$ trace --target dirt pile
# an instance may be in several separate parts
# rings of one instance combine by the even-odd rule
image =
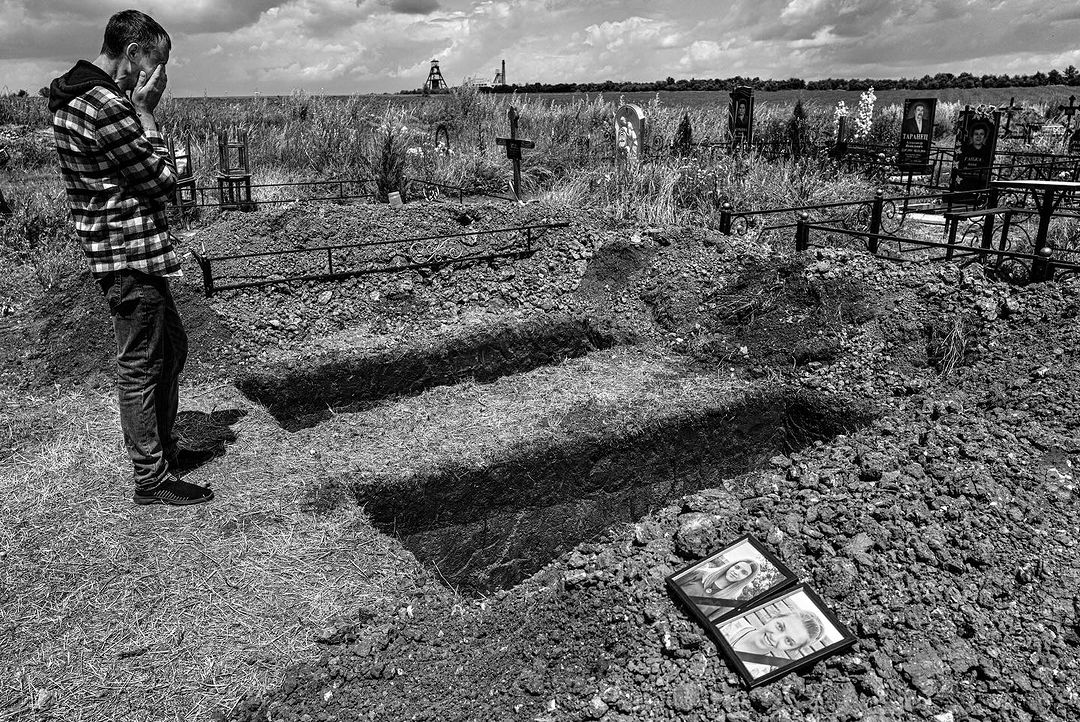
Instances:
[[[319,637],[329,648],[320,663],[295,668],[281,687],[246,699],[225,716],[239,720],[461,719],[747,720],[1063,720],[1080,716],[1077,657],[1080,644],[1075,466],[1080,460],[1079,282],[1019,288],[989,281],[977,267],[896,265],[838,249],[780,255],[754,238],[723,239],[698,230],[620,228],[538,205],[478,207],[467,227],[514,225],[542,218],[570,219],[574,226],[551,234],[524,260],[220,294],[204,299],[193,268],[177,294],[194,343],[193,372],[230,380],[251,369],[281,368],[423,345],[447,329],[467,323],[491,329],[554,316],[580,318],[703,373],[754,383],[778,383],[824,397],[844,396],[881,410],[868,427],[771,458],[769,468],[733,477],[578,545],[520,584],[480,600],[456,595],[433,574],[415,579],[415,593],[375,615],[362,609]],[[711,643],[666,594],[663,579],[671,571],[746,532],[753,532],[818,591],[861,638],[853,651],[761,689],[744,692]],[[307,206],[229,215],[187,242],[232,250],[315,245],[380,233],[401,237],[463,226],[459,207],[409,205],[405,209]],[[42,302],[35,316],[19,319],[20,333],[0,336],[8,375],[39,365],[36,381],[80,379],[99,366],[111,373],[110,337],[97,291],[81,280]],[[826,422],[800,415],[790,433],[811,432]]]
[[[885,415],[862,431],[773,459],[771,470],[734,478],[575,549],[512,590],[472,604],[429,582],[401,604],[392,619],[349,628],[350,644],[331,646],[319,664],[296,670],[278,691],[244,702],[231,717],[244,720],[361,719],[579,719],[1064,720],[1080,714],[1076,649],[1080,646],[1075,466],[1080,456],[1076,316],[1080,284],[1015,289],[988,283],[976,269],[878,267],[864,259],[823,253],[803,270],[820,278],[845,276],[870,299],[883,288],[904,289],[911,314],[882,318],[840,335],[836,362],[814,361],[794,370],[805,387],[851,391],[882,403]],[[674,569],[747,531],[758,535],[827,599],[861,637],[853,651],[766,687],[745,693],[710,643],[665,592],[663,578]],[[953,325],[952,363],[935,362],[933,325]],[[892,339],[883,332],[895,327],[907,330]]]

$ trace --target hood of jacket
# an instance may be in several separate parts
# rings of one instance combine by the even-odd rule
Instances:
[[[97,86],[107,86],[122,95],[120,89],[115,82],[105,71],[85,60],[79,60],[73,68],[63,75],[54,79],[50,85],[49,102],[49,110],[54,113],[64,107],[74,98]]]

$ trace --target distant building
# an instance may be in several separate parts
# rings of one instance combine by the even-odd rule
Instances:
[[[506,80],[506,65],[505,59],[501,61],[501,67],[495,69],[495,76],[493,82],[480,81],[475,78],[465,78],[463,82],[463,86],[476,88],[483,92],[497,92],[508,87]]]

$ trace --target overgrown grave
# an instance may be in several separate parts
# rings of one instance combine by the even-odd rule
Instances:
[[[373,176],[347,175],[276,182],[255,182],[247,134],[235,127],[217,132],[218,161],[213,185],[201,186],[196,184],[190,145],[182,132],[181,140],[169,146],[181,178],[173,201],[183,224],[203,209],[212,208],[224,211],[253,211],[261,205],[276,205],[302,202],[355,203],[359,201],[388,202],[387,191],[395,188],[405,202],[454,200],[461,204],[479,199],[516,200],[505,195],[434,180],[430,177],[415,177],[399,173],[383,178],[389,167],[399,167],[412,149],[397,148],[391,141],[379,150],[383,155],[370,165],[376,170]],[[449,134],[445,126],[439,126],[433,142],[434,152],[425,157],[432,161],[449,155]]]

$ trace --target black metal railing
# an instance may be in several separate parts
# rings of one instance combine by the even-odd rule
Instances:
[[[956,235],[950,235],[948,240],[942,242],[916,238],[898,236],[894,234],[847,229],[809,221],[809,214],[804,212],[796,223],[794,238],[796,252],[805,251],[812,247],[825,247],[811,242],[811,232],[816,231],[828,234],[844,235],[860,239],[864,242],[866,250],[875,256],[891,260],[909,260],[913,252],[935,250],[943,251],[942,255],[919,258],[923,262],[950,261],[972,258],[986,265],[992,259],[994,268],[1000,269],[1006,261],[1029,264],[1027,280],[1037,282],[1052,280],[1057,275],[1080,273],[1080,262],[1067,258],[1075,253],[1058,251],[1047,245],[1031,252],[1013,250],[1009,248],[1010,223],[1003,223],[1001,237],[995,249],[991,235],[981,235],[979,245],[958,244]],[[898,249],[892,253],[883,253],[883,245],[895,244]]]
[[[202,272],[205,294],[210,296],[219,291],[264,286],[288,282],[337,280],[366,275],[426,269],[436,271],[443,268],[507,258],[524,258],[537,251],[535,243],[547,230],[569,227],[568,221],[406,238],[245,253],[212,255],[205,251],[192,253]],[[496,234],[506,234],[510,238],[498,238]]]

